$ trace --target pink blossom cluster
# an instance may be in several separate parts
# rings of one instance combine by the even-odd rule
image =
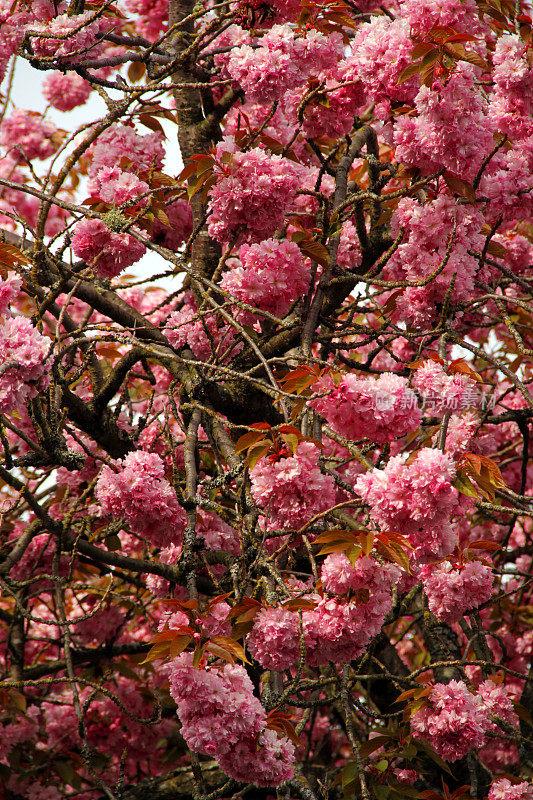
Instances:
[[[361,81],[368,96],[375,102],[412,100],[419,84],[418,78],[412,78],[398,85],[397,81],[402,71],[412,60],[411,56],[413,45],[410,34],[410,27],[407,21],[399,18],[392,20],[386,16],[375,16],[368,22],[359,25],[350,44],[351,54],[347,60],[349,67],[345,75],[346,80]]]
[[[117,460],[118,472],[107,466],[103,466],[96,485],[96,496],[105,515],[122,518],[130,525],[132,532],[145,537],[155,546],[162,547],[180,543],[185,525],[185,512],[179,504],[175,492],[170,483],[166,480],[164,462],[157,454],[139,451],[128,454],[123,460]]]
[[[116,167],[105,166],[93,173],[93,177],[88,184],[89,194],[94,197],[98,197],[104,202],[114,206],[121,206],[125,204],[133,204],[142,197],[142,202],[145,206],[149,201],[148,194],[150,190],[148,184],[132,172],[126,172]]]
[[[315,608],[302,610],[302,626],[306,663],[312,666],[319,666],[332,661],[339,663],[358,657],[371,639],[380,630],[386,615],[392,607],[391,586],[398,581],[400,571],[396,566],[389,564],[380,564],[370,557],[359,558],[353,567],[343,552],[329,555],[322,567],[321,578],[326,592],[337,595],[355,595],[355,599],[321,597],[317,595],[309,595],[306,599],[315,601]],[[254,659],[267,669],[285,670],[298,663],[300,656],[300,623],[298,613],[279,606],[272,608],[264,608],[255,616],[253,628],[247,638],[247,646]]]
[[[348,373],[336,384],[328,374],[314,385],[315,393],[328,392],[325,396],[310,401],[309,406],[322,415],[336,432],[350,439],[359,440],[366,437],[373,441],[382,443],[391,441],[420,426],[421,414],[416,395],[408,386],[408,380],[387,371],[377,378],[358,378],[354,373]]]
[[[301,192],[296,195],[289,211],[301,226],[312,228],[316,225],[317,215],[320,206],[314,193],[318,185],[318,190],[327,197],[331,197],[335,188],[335,182],[333,178],[326,174],[321,174],[319,183],[317,183],[320,170],[314,165],[306,166],[301,165],[299,176],[300,181],[299,186]]]
[[[472,453],[479,453],[483,455],[487,455],[496,449],[495,440],[491,434],[485,435],[479,435],[480,423],[479,416],[474,412],[468,411],[459,416],[453,413],[449,419],[445,443],[446,450],[456,459],[461,455],[467,452]],[[438,434],[434,435],[433,444],[436,445],[438,438]]]
[[[240,552],[240,540],[237,531],[225,522],[216,514],[202,510],[198,510],[197,515],[197,536],[203,538],[207,547],[211,549],[223,550],[230,553],[236,554]]]
[[[17,796],[26,798],[29,800],[63,800],[64,794],[54,785],[50,783],[45,784],[42,780],[32,778],[21,777],[13,773],[6,782],[6,788],[15,793]]]
[[[26,742],[30,741],[36,737],[38,729],[39,708],[35,705],[31,705],[24,714],[15,719],[7,719],[4,721],[0,721],[0,763],[6,763],[8,756],[14,748],[19,748]]]
[[[526,140],[522,140],[519,148],[512,148],[508,150],[501,150],[495,155],[480,182],[479,193],[486,201],[484,209],[484,215],[487,222],[492,225],[501,218],[507,224],[529,217],[533,212],[533,177],[532,173],[533,157],[533,132]]]
[[[150,692],[145,692],[150,686],[143,687],[130,679],[117,674],[108,689],[109,694],[99,694],[94,696],[88,708],[85,719],[88,742],[90,746],[111,754],[122,753],[127,747],[126,774],[132,777],[138,775],[139,765],[148,762],[150,771],[157,770],[157,764],[159,760],[157,747],[161,739],[170,736],[174,728],[172,720],[165,719],[150,725],[142,724],[142,720],[148,719],[152,716],[154,702]],[[55,708],[54,718],[61,717],[57,722],[58,727],[62,724],[69,738],[78,730],[77,717],[73,726],[70,715],[65,715],[64,708]],[[82,702],[86,702],[90,697],[90,691],[82,694]],[[119,774],[117,769],[115,775]]]
[[[486,30],[487,26],[480,23],[478,8],[474,0],[400,0],[400,16],[407,21],[411,27],[414,36],[419,37],[428,33],[434,26],[451,26],[454,30],[472,35],[478,35]]]
[[[360,243],[355,224],[350,220],[343,222],[337,254],[337,264],[341,269],[354,270],[360,266],[362,257]]]
[[[57,71],[53,71],[45,76],[42,87],[43,96],[55,109],[65,112],[69,111],[84,104],[90,96],[92,89],[89,83],[75,72],[68,72],[64,73]]]
[[[233,24],[220,32],[213,42],[216,51],[213,57],[214,64],[220,69],[221,77],[225,78],[229,78],[229,74],[227,71],[226,66],[231,56],[233,50],[243,45],[249,45],[253,43],[253,38],[251,32],[237,24]]]
[[[209,214],[208,233],[222,243],[230,242],[235,236],[240,243],[250,243],[264,240],[273,234],[283,223],[287,210],[294,199],[299,185],[300,170],[293,162],[280,156],[270,156],[258,147],[245,152],[234,152],[232,158],[232,163],[227,165],[224,171],[218,169],[220,177],[209,193]]]
[[[448,78],[437,78],[432,87],[421,86],[414,101],[418,116],[400,116],[395,124],[394,139],[397,160],[407,165],[416,167],[426,174],[438,171],[442,167],[466,180],[474,178],[484,159],[494,146],[491,125],[487,115],[487,102],[476,84],[474,69],[471,65],[460,62]]]
[[[162,169],[164,156],[163,145],[163,134],[159,132],[143,135],[138,134],[132,126],[115,123],[99,135],[96,141],[88,151],[88,156],[91,160],[89,174],[91,178],[103,167],[112,167],[121,166],[121,160],[125,159],[132,164],[136,172],[148,171],[154,168],[158,170]]]
[[[348,662],[362,654],[370,641],[380,631],[386,616],[392,606],[392,599],[390,591],[370,592],[369,602],[359,602],[355,600],[340,601],[334,598],[325,597],[317,602],[316,608],[304,614],[304,632],[306,648],[306,662],[311,666],[320,666],[332,661],[336,663]]]
[[[309,74],[332,68],[343,55],[343,44],[341,34],[334,33],[327,36],[313,29],[307,32],[305,37],[299,35],[287,25],[274,25],[259,41],[259,46],[242,45],[233,49],[226,65],[227,72],[244,90],[248,99],[254,102],[268,103],[282,98],[285,92],[305,82]]]
[[[455,761],[464,756],[471,749],[477,749],[483,745],[490,722],[489,711],[485,706],[481,697],[470,692],[463,681],[452,680],[447,684],[437,683],[432,689],[428,699],[428,705],[414,713],[411,718],[411,731],[415,738],[428,740],[435,751],[447,761]]]
[[[299,124],[298,111],[303,114],[302,134],[307,138],[317,138],[324,136],[334,138],[345,135],[352,126],[357,109],[365,105],[366,99],[362,83],[354,79],[353,66],[347,59],[337,62],[334,68],[320,73],[314,73],[323,90],[318,94],[310,97],[308,83],[284,94],[280,102],[281,113],[276,120],[277,126],[276,137],[279,138],[279,129],[286,125],[289,133],[289,140],[293,139],[294,128]],[[302,161],[306,156],[305,151],[299,156]],[[306,100],[302,110],[302,102],[305,96]]]
[[[509,695],[510,689],[502,683],[498,683],[489,679],[481,683],[478,689],[478,693],[489,713],[503,722],[514,727],[518,726],[519,720],[515,710],[513,702]],[[494,723],[490,723],[488,730],[494,733],[498,732],[498,726]]]
[[[518,783],[512,783],[508,778],[503,778],[495,781],[491,787],[488,796],[488,800],[533,800],[533,788],[532,784],[526,781]]]
[[[179,349],[188,346],[192,352],[194,358],[200,361],[208,361],[216,353],[219,360],[223,361],[234,355],[242,348],[242,343],[235,343],[235,329],[214,313],[198,312],[197,305],[192,293],[188,293],[186,301],[181,304],[179,310],[172,312],[169,316],[163,331],[169,342],[174,348]]]
[[[342,600],[312,595],[307,598],[316,601],[315,609],[302,612],[303,635],[306,663],[310,666],[320,666],[330,662],[343,663],[361,655],[369,642],[380,630],[386,615],[392,607],[391,591],[376,591],[370,593],[370,601]],[[282,670],[297,664],[300,657],[300,635],[298,614],[284,609],[265,609],[257,615],[253,629],[247,639],[247,644],[253,657],[266,668]]]
[[[489,99],[488,115],[495,130],[515,140],[525,140],[533,136],[533,121],[529,112],[530,102],[526,96],[522,96],[518,93],[505,93],[502,88],[496,87]]]
[[[14,580],[26,580],[28,575],[52,575],[54,571],[54,560],[56,552],[56,543],[53,537],[47,533],[40,533],[32,538],[21,559],[14,564],[10,571],[10,577]],[[72,560],[63,552],[55,571],[59,576],[66,576]],[[44,591],[53,587],[52,581],[43,578],[42,581],[38,581],[34,585]],[[22,531],[22,526],[16,525],[12,533],[12,541],[16,542]]]
[[[429,609],[440,619],[447,622],[458,622],[466,612],[478,608],[492,596],[493,576],[491,568],[479,561],[470,561],[460,567],[455,568],[450,561],[445,561],[440,564],[429,564],[422,566],[419,576],[428,600]]]
[[[350,592],[355,593],[361,590],[365,590],[372,594],[385,592],[390,595],[391,586],[398,581],[400,574],[399,568],[395,565],[388,563],[379,563],[373,557],[363,556],[357,559],[353,565],[344,553],[331,553],[325,560],[322,566],[320,576],[325,590],[334,595],[344,595]]]
[[[418,558],[427,555],[445,557],[455,548],[456,536],[450,525],[450,518],[458,505],[458,494],[452,485],[455,474],[455,466],[451,456],[433,448],[422,448],[412,463],[406,463],[406,455],[399,455],[391,458],[384,469],[374,469],[358,477],[354,489],[370,507],[371,518],[382,527],[408,536]]]
[[[49,368],[46,359],[50,349],[50,340],[36,329],[28,318],[21,315],[5,317],[0,323],[0,413],[8,413],[25,404],[27,400],[36,397],[39,392],[50,384]]]
[[[11,303],[13,302],[20,292],[22,285],[22,280],[15,272],[9,271],[4,279],[0,278],[0,317],[4,316],[9,311]]]
[[[99,644],[112,641],[117,635],[125,620],[124,614],[117,605],[111,604],[98,605],[102,599],[94,595],[86,598],[84,603],[80,607],[80,618],[77,623],[74,614],[72,619],[74,639],[86,646],[94,642]]]
[[[455,275],[455,280],[451,297],[456,301],[469,299],[473,290],[476,273],[479,268],[478,260],[467,252],[472,249],[482,251],[484,238],[480,231],[484,221],[482,215],[470,206],[460,205],[450,196],[441,194],[433,201],[424,205],[410,198],[405,198],[400,201],[391,221],[391,234],[395,239],[403,230],[403,238],[388,262],[384,273],[389,280],[405,280],[411,283],[427,281],[427,285],[408,287],[397,300],[395,317],[418,326],[432,320],[436,315],[435,305],[442,302]]]
[[[298,663],[300,658],[300,626],[298,613],[280,606],[261,609],[254,618],[254,625],[247,637],[246,642],[247,648],[254,659],[267,669],[286,670]]]
[[[517,34],[503,35],[497,40],[493,56],[494,69],[493,78],[497,87],[497,93],[506,98],[507,102],[512,102],[516,110],[525,115],[530,115],[533,109],[533,70],[527,58],[526,45]]]
[[[125,0],[124,4],[127,11],[136,15],[135,21],[135,25],[140,34],[149,40],[154,41],[160,37],[168,28],[169,5],[168,0]]]
[[[195,624],[203,637],[208,638],[218,636],[229,636],[231,632],[231,626],[227,619],[228,614],[232,608],[226,603],[222,601],[209,606],[209,614],[202,615],[196,618]],[[191,623],[188,616],[182,611],[175,611],[169,610],[162,613],[158,624],[158,631],[162,631],[166,629],[173,630],[177,630],[183,627],[190,627]]]
[[[468,398],[477,399],[479,394],[475,381],[465,374],[459,373],[447,374],[441,364],[431,359],[429,359],[415,370],[411,386],[427,401],[429,397],[431,407],[439,410],[461,408],[472,404]]]
[[[116,276],[125,269],[138,261],[146,252],[147,247],[128,233],[117,233],[109,229],[101,219],[84,219],[77,223],[71,242],[73,252],[90,266],[94,266],[100,276],[111,278]]]
[[[252,683],[243,666],[226,664],[220,668],[196,669],[192,664],[193,654],[183,653],[169,664],[170,693],[177,704],[177,711],[181,724],[181,733],[190,748],[216,758],[224,771],[230,776],[252,782],[259,786],[274,786],[291,777],[293,773],[294,747],[288,739],[278,737],[273,731],[265,730],[266,714],[261,702],[254,696]]]
[[[302,442],[299,446],[296,454],[274,460],[267,457],[260,460],[250,472],[252,496],[255,502],[260,505],[268,517],[268,528],[301,528],[313,515],[326,510],[335,503],[335,484],[332,477],[322,473],[318,465],[319,451],[315,445],[309,442]]]
[[[526,272],[530,272],[533,268],[533,245],[526,237],[515,231],[509,230],[504,235],[496,234],[494,240],[505,247],[506,250],[505,265],[515,273],[520,274]]]
[[[10,156],[18,160],[32,161],[36,159],[42,160],[50,157],[57,151],[59,144],[56,126],[50,121],[43,119],[41,114],[20,108],[16,108],[9,117],[4,118],[1,125],[0,144],[7,148]]]
[[[101,15],[95,18],[94,12],[86,11],[82,13],[70,16],[67,12],[43,23],[35,23],[28,25],[28,31],[32,32],[31,41],[36,56],[49,57],[71,64],[79,63],[85,58],[93,58],[100,54],[102,47],[97,41],[98,34],[106,32],[113,26],[113,22]],[[115,26],[119,20],[115,19]]]
[[[146,576],[146,583],[147,587],[156,597],[161,598],[168,597],[170,590],[170,582],[166,579],[158,575],[150,574]],[[181,554],[182,548],[182,544],[172,544],[167,547],[162,548],[158,555],[158,562],[164,564],[176,564]]]
[[[286,240],[268,239],[256,244],[241,246],[238,253],[240,265],[232,267],[222,278],[220,282],[221,287],[235,297],[259,309],[281,317],[285,316],[291,305],[295,300],[305,295],[309,287],[310,279],[310,269],[309,262],[305,261],[297,244]],[[253,313],[246,316],[253,317]]]
[[[470,749],[480,749],[485,743],[488,732],[498,731],[497,727],[491,720],[491,714],[508,724],[517,725],[518,719],[515,713],[506,688],[489,679],[482,683],[475,694],[469,690],[463,681],[452,680],[447,684],[438,683],[434,685],[428,698],[428,704],[413,714],[411,718],[411,731],[415,738],[426,739],[440,756],[448,761],[455,761],[467,754]]]
[[[3,229],[13,231],[17,230],[17,221],[25,222],[34,228],[38,220],[40,205],[39,198],[26,193],[25,189],[31,180],[24,170],[26,163],[21,157],[20,151],[16,148],[0,159],[0,177],[20,187],[20,189],[4,186],[2,188],[0,200],[0,223]],[[45,235],[54,236],[64,227],[68,212],[53,202],[47,212],[45,224]],[[59,190],[57,197],[61,200],[71,200],[64,191]]]

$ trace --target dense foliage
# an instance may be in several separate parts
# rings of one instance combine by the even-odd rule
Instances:
[[[533,800],[532,521],[533,42],[528,6],[509,0],[144,0],[103,1],[1,0],[0,230],[0,796],[10,800],[225,800],[229,798],[425,800]],[[26,109],[15,78],[22,68],[42,93],[41,112]],[[178,139],[182,173],[170,167]]]

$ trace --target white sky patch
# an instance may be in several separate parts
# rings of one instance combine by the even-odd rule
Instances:
[[[34,69],[25,59],[17,58],[10,104],[7,111],[8,117],[15,106],[28,110],[43,113],[47,105],[41,89],[44,78],[50,73]],[[70,134],[83,125],[94,122],[104,117],[107,111],[104,99],[94,90],[84,105],[67,112],[63,112],[49,107],[45,116],[57,126]],[[175,178],[184,167],[177,139],[177,126],[164,118],[158,118],[166,134],[164,172]],[[164,271],[171,266],[155,253],[148,251],[144,257],[126,272],[137,279],[147,279],[154,275]],[[170,291],[176,291],[183,280],[179,273],[176,277],[161,279],[156,284]],[[139,133],[151,133],[142,124],[137,127]],[[79,201],[86,199],[79,193]],[[2,89],[6,91],[6,81]]]

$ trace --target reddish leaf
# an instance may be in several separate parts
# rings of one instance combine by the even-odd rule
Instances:
[[[450,191],[463,197],[468,200],[471,204],[475,204],[475,192],[471,184],[450,172],[446,171],[443,176],[444,180]]]
[[[239,618],[243,614],[247,613],[254,609],[256,614],[263,606],[259,601],[248,597],[244,597],[241,602],[237,604],[231,609],[226,618],[228,621],[232,619]]]
[[[237,454],[246,450],[261,441],[265,441],[263,432],[248,432],[242,436],[238,439],[235,445],[235,453]]]
[[[250,665],[250,663],[245,654],[243,647],[236,641],[232,638],[224,636],[216,636],[211,638],[211,639],[207,646],[207,650],[212,645],[223,648],[231,653],[236,658]]]
[[[302,253],[310,258],[317,263],[324,267],[327,267],[330,261],[329,253],[326,247],[320,243],[309,239],[303,239],[298,245]]]

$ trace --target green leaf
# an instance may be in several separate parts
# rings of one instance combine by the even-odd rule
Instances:
[[[452,484],[460,493],[476,499],[480,499],[479,493],[470,479],[463,470],[458,470]]]

